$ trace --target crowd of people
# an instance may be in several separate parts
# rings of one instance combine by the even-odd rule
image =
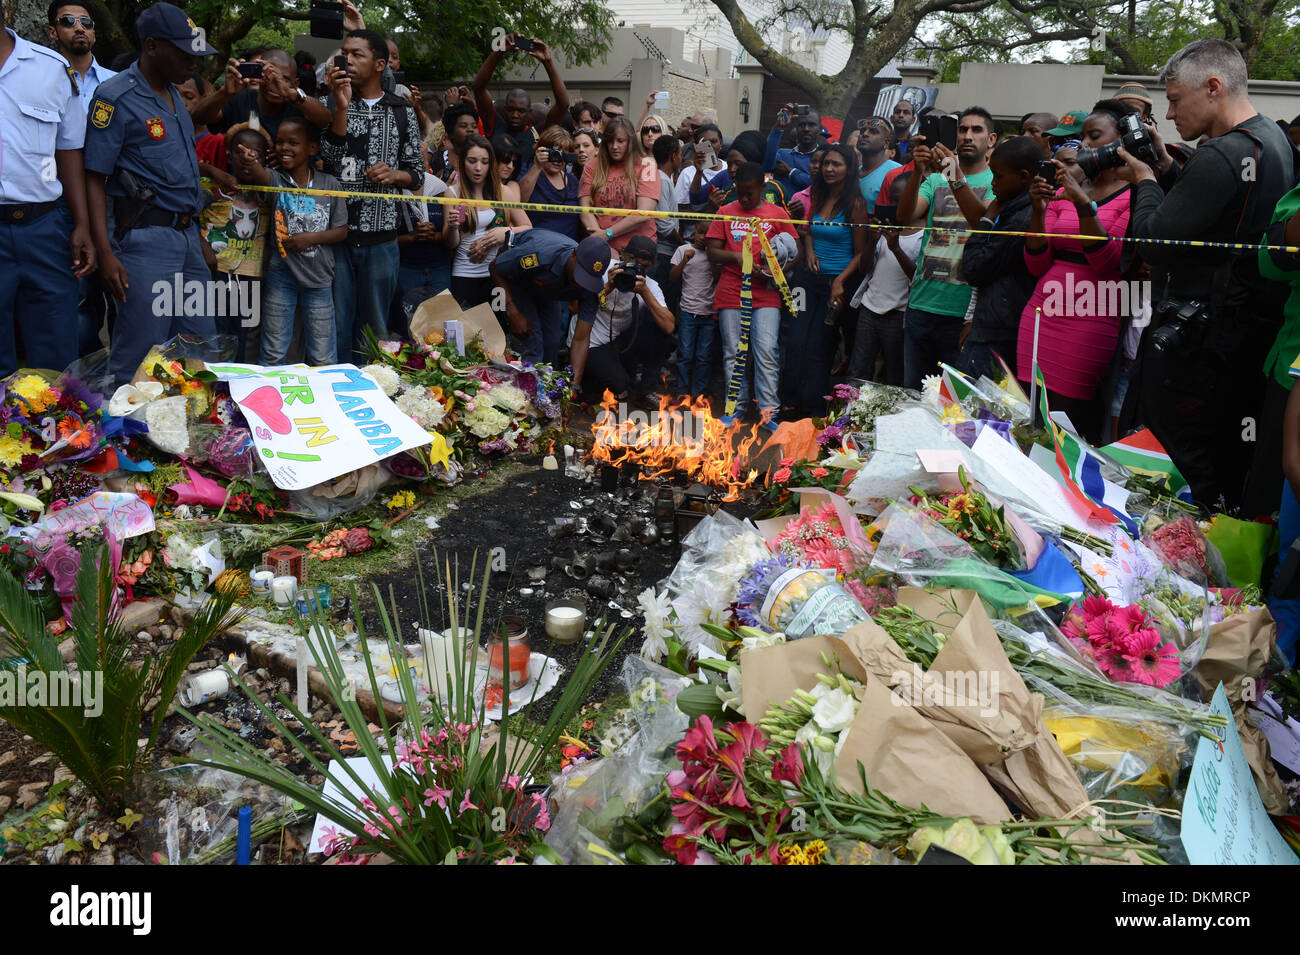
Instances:
[[[0,374],[25,364],[60,369],[107,341],[114,382],[126,382],[149,347],[179,333],[236,335],[241,359],[275,365],[302,354],[315,365],[357,359],[366,335],[402,335],[417,303],[448,289],[464,309],[489,304],[524,361],[571,364],[578,392],[656,403],[662,394],[738,399],[731,413],[763,424],[824,414],[832,381],[845,375],[916,388],[944,362],[973,377],[1007,369],[1028,386],[1040,369],[1051,404],[1098,444],[1140,425],[1151,426],[1200,499],[1263,514],[1279,507],[1288,388],[1300,348],[1300,298],[1282,304],[1300,279],[1300,256],[1253,246],[1296,242],[1296,127],[1261,117],[1249,103],[1243,58],[1225,41],[1197,40],[1172,57],[1162,77],[1179,144],[1158,124],[1147,89],[1133,83],[1085,109],[1047,102],[1010,130],[979,105],[951,115],[901,99],[890,114],[846,122],[836,142],[813,106],[785,105],[768,131],[727,129],[706,109],[670,125],[662,93],[648,95],[635,123],[619,98],[573,102],[546,43],[514,34],[494,46],[471,81],[431,98],[405,82],[398,45],[368,28],[350,1],[338,55],[323,59],[260,47],[231,60],[216,88],[195,70],[214,51],[183,10],[163,2],[144,10],[136,25],[141,53],[115,73],[94,60],[95,20],[84,3],[49,3],[50,49],[4,32],[0,92],[20,108],[0,116],[1,309]],[[546,72],[552,95],[536,104],[525,89],[489,92],[501,63],[526,55]],[[783,295],[763,245],[772,247],[789,295]],[[345,200],[292,189],[366,193]],[[1186,245],[1186,240],[1244,244],[1244,249]],[[748,246],[753,280],[741,280]],[[768,241],[751,242],[755,222]]]

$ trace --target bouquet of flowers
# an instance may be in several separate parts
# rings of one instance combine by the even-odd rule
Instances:
[[[818,683],[810,691],[796,690],[794,696],[788,700],[771,705],[759,723],[759,727],[770,736],[769,753],[775,755],[778,748],[796,744],[810,747],[821,773],[829,775],[857,714],[865,687],[861,682],[848,676],[826,654],[822,654],[822,660],[827,672],[817,674]]]
[[[1164,642],[1155,620],[1139,606],[1119,607],[1102,597],[1092,596],[1074,608],[1063,623],[1062,632],[1086,656],[1093,660],[1112,679],[1123,682],[1134,682],[1162,688],[1180,677],[1181,669],[1177,648],[1173,644]]]
[[[1227,586],[1228,582],[1224,568],[1222,558],[1209,542],[1193,518],[1189,516],[1183,516],[1153,530],[1144,542],[1176,573],[1190,580],[1201,582],[1208,582],[1210,586]]]
[[[54,590],[63,605],[65,619],[71,620],[73,607],[77,594],[77,578],[84,554],[99,554],[105,540],[108,544],[113,576],[117,576],[122,554],[121,542],[102,524],[83,524],[61,528],[57,531],[43,531],[34,540],[34,549],[42,569],[48,574]]]
[[[0,469],[6,472],[13,470],[26,474],[53,463],[79,461],[92,457],[99,452],[104,443],[102,400],[77,378],[64,377],[51,381],[39,374],[19,372],[0,383],[0,448]]]
[[[910,503],[961,539],[967,541],[979,556],[995,567],[1011,570],[1022,570],[1025,566],[1025,558],[1015,534],[1007,523],[1004,506],[994,507],[985,494],[973,487],[963,468],[958,473],[963,491],[936,496],[912,486],[912,497]]]
[[[768,484],[761,497],[771,505],[764,513],[772,517],[798,510],[798,498],[791,489],[797,487],[819,487],[832,491],[838,488],[844,474],[843,470],[833,470],[823,466],[816,461],[797,461],[793,458],[782,458],[777,470],[770,475]]]
[[[742,581],[737,599],[737,617],[744,623],[770,632],[781,631],[791,640],[817,633],[838,635],[869,619],[859,600],[837,582],[834,570],[816,569],[781,554],[755,564]]]

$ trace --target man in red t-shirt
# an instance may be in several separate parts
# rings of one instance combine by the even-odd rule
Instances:
[[[744,242],[751,241],[754,266],[751,289],[753,308],[749,344],[753,364],[758,408],[765,427],[775,431],[779,409],[779,343],[781,295],[769,275],[760,244],[751,234],[750,218],[760,219],[759,226],[770,240],[779,233],[797,237],[792,225],[777,220],[789,218],[786,211],[763,200],[764,174],[760,163],[746,162],[735,173],[736,201],[720,207],[719,215],[746,217],[732,221],[714,220],[707,233],[707,253],[709,261],[723,265],[714,298],[724,345],[724,374],[728,384],[731,380],[741,335],[742,248]],[[728,425],[747,408],[749,401],[748,368],[742,374],[738,403],[734,414],[721,419]]]

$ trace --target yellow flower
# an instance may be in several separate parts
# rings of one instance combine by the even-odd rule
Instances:
[[[963,423],[970,420],[966,415],[960,405],[954,403],[945,408],[941,416],[942,423],[947,424]]]
[[[29,450],[28,446],[24,444],[20,440],[6,434],[0,437],[0,466],[8,468],[16,466],[20,463],[21,459]]]
[[[389,510],[394,511],[414,506],[415,502],[415,493],[409,490],[405,490],[397,493],[384,504]]]
[[[25,401],[30,411],[38,413],[44,411],[58,401],[58,396],[44,379],[35,375],[28,375],[16,380],[10,388]]]
[[[829,849],[823,840],[814,840],[803,846],[791,845],[780,847],[779,854],[784,865],[819,865]]]

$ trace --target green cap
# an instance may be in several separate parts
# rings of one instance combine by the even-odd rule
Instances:
[[[1045,135],[1071,137],[1077,138],[1081,133],[1083,124],[1089,114],[1087,110],[1069,110],[1062,116],[1058,125],[1050,130],[1045,131]]]

